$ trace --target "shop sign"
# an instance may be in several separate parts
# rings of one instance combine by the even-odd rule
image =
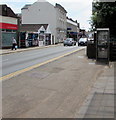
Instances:
[[[18,29],[18,25],[6,23],[0,23],[0,29],[4,29],[17,30]]]

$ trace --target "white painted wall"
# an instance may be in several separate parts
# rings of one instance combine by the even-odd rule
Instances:
[[[58,33],[57,28],[66,29],[66,13],[64,13],[61,11],[59,11],[59,8],[57,8],[48,2],[47,1],[45,2],[37,1],[39,2],[36,2],[30,6],[29,5],[28,9],[22,9],[22,24],[49,24],[49,28],[51,32],[51,34],[55,36],[55,43],[58,43],[59,42],[57,38],[58,38]],[[60,35],[62,38],[67,34],[65,33],[60,33],[59,37]]]
[[[71,28],[72,30],[70,31],[75,32],[79,32],[79,29],[78,24],[68,19],[67,20],[67,28]]]
[[[29,7],[28,9],[23,9],[22,12],[22,24],[49,24],[50,29],[52,34],[55,35],[56,21],[56,12],[53,5],[47,2],[36,2],[30,6]]]
[[[68,19],[67,18],[67,23],[72,24],[72,25],[77,26],[77,23],[74,22]]]
[[[6,23],[13,24],[17,25],[17,18],[15,18],[3,16],[0,15],[0,22],[2,23]]]

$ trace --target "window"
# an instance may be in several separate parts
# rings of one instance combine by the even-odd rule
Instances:
[[[5,32],[7,30],[3,29],[1,30]]]
[[[40,33],[44,33],[44,31],[40,31]]]
[[[12,30],[12,32],[16,32],[16,30]]]
[[[12,30],[8,29],[6,29],[6,32],[12,32]]]

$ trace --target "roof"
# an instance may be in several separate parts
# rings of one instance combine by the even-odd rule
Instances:
[[[61,6],[60,4],[56,3],[55,7],[60,9],[66,13],[68,12],[65,10],[64,7]],[[21,8],[22,11],[23,9],[28,9],[32,4],[26,4],[23,8]],[[37,2],[48,2],[46,0],[38,0]],[[36,2],[35,2],[36,3]]]
[[[93,2],[116,2],[116,0],[93,0]]]
[[[22,8],[21,9],[21,10],[26,9],[27,9],[33,4],[27,4]]]
[[[74,21],[72,18],[68,18],[67,16],[67,19],[73,22],[77,23],[77,20]]]
[[[1,4],[0,7],[0,15],[9,17],[18,18],[16,14],[14,13],[12,9],[5,4]]]
[[[66,13],[68,12],[63,8],[65,7],[63,7],[59,4],[57,2],[55,7],[59,8],[60,9]]]
[[[22,24],[20,27],[20,31],[28,31],[33,32],[31,31],[35,32],[39,32],[37,31],[43,26],[45,29],[46,30],[48,26],[48,24]]]

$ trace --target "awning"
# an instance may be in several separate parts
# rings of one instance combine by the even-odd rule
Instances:
[[[70,32],[71,35],[77,35],[79,33],[75,32]]]

